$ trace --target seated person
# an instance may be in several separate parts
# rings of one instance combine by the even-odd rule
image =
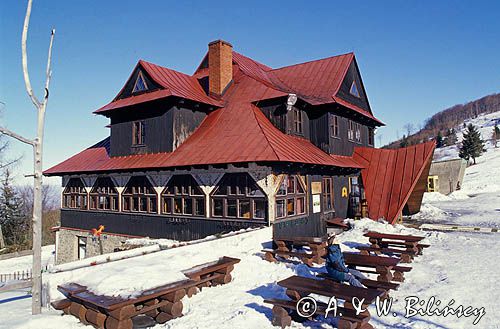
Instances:
[[[326,269],[330,277],[335,280],[339,282],[349,282],[349,284],[358,287],[364,287],[359,280],[368,279],[362,273],[354,269],[350,269],[346,267],[342,253],[338,244],[334,244],[335,236],[334,234],[328,238],[328,244],[326,262]]]

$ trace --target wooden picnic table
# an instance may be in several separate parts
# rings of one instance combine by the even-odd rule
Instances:
[[[65,284],[58,286],[58,290],[64,294],[67,299],[51,303],[55,309],[62,310],[67,314],[71,314],[79,318],[83,324],[92,324],[95,328],[116,329],[131,329],[133,325],[131,318],[141,314],[145,314],[155,319],[157,323],[162,323],[182,315],[183,304],[181,300],[186,294],[189,298],[203,288],[215,285],[228,283],[231,279],[231,272],[239,259],[228,257],[223,257],[219,260],[194,267],[182,272],[186,275],[186,279],[142,291],[137,297],[128,297],[99,295],[90,291],[84,286],[74,283]]]
[[[380,256],[376,256],[364,255],[353,253],[348,253],[344,252],[343,255],[345,263],[350,267],[366,267],[375,268],[375,272],[379,275],[377,280],[381,281],[390,282],[393,277],[391,270],[400,262],[399,258],[386,257]]]
[[[371,231],[364,234],[364,236],[368,237],[370,242],[374,248],[387,248],[390,246],[397,246],[401,247],[406,248],[407,251],[412,251],[418,254],[422,254],[422,249],[429,245],[424,245],[418,243],[426,237],[419,236],[408,235],[394,234],[389,234]]]

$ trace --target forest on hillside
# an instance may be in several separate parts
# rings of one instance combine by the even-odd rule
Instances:
[[[465,120],[475,118],[481,114],[486,114],[500,111],[500,93],[495,93],[464,104],[456,105],[435,114],[426,120],[421,130],[416,131],[413,125],[409,123],[405,125],[405,135],[400,139],[386,145],[385,148],[396,148],[402,146],[402,144],[411,145],[426,141],[433,139],[440,134],[446,135],[450,130],[458,125],[462,124]]]

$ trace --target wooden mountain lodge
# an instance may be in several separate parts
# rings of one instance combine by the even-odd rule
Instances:
[[[354,54],[351,53],[274,69],[236,52],[228,42],[217,40],[209,44],[207,53],[194,73],[190,75],[140,60],[121,90],[111,102],[93,113],[109,118],[110,136],[46,171],[45,175],[62,177],[62,198],[61,225],[57,233],[57,263],[65,262],[97,254],[100,248],[109,253],[130,237],[168,238],[178,240],[193,240],[220,233],[273,224],[275,236],[320,236],[325,234],[327,219],[366,216],[374,219],[383,218],[393,223],[402,215],[419,211],[435,144],[428,143],[397,150],[374,150],[374,130],[384,124],[373,115]],[[90,231],[104,224],[104,237],[99,247]]]

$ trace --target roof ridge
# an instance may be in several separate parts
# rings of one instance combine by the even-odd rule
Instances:
[[[293,64],[277,68],[272,69],[271,71],[278,71],[282,69],[290,68],[291,67],[298,66],[315,62],[317,62],[330,59],[337,57],[341,57],[350,55],[354,57],[354,52],[350,51],[352,52],[350,52],[343,54],[331,56],[314,60],[311,60],[304,62]]]

